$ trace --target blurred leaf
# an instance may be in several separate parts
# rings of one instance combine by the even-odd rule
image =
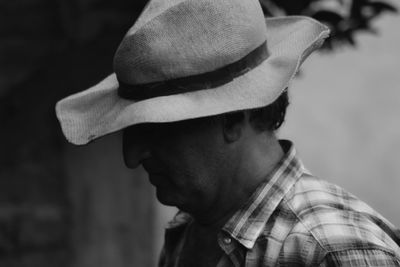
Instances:
[[[329,11],[318,11],[320,12],[316,12],[313,16],[315,19],[320,20],[326,22],[330,25],[336,25],[340,23],[343,19],[343,17],[336,13]]]
[[[392,12],[397,12],[398,10],[393,6],[389,4],[382,2],[369,2],[371,3],[366,3],[366,6],[372,6],[376,11],[381,12],[387,11]]]
[[[362,31],[376,34],[377,30],[371,27],[373,21],[379,16],[390,12],[395,14],[398,10],[389,3],[384,1],[366,0],[304,0],[298,1],[282,0],[259,0],[262,6],[264,11],[267,16],[291,15],[305,15],[310,16],[320,21],[330,27],[331,31],[331,35],[325,43],[324,48],[331,50],[342,45],[346,45],[356,46],[355,35]]]

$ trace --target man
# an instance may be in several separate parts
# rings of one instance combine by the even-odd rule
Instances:
[[[56,109],[64,134],[71,143],[81,145],[112,132],[123,130],[123,152],[126,165],[131,168],[143,165],[161,203],[178,207],[180,211],[168,227],[159,266],[400,266],[400,234],[390,223],[364,203],[339,187],[312,176],[297,157],[292,142],[277,139],[275,132],[283,122],[288,103],[287,88],[302,62],[328,37],[328,28],[306,17],[285,17],[265,20],[257,0],[160,0],[151,1],[122,41],[114,59],[114,73],[94,87],[60,101]]]

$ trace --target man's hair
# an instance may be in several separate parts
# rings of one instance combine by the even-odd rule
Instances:
[[[250,115],[249,119],[251,124],[255,130],[262,132],[266,131],[271,132],[278,130],[285,120],[286,110],[289,104],[288,95],[287,89],[285,89],[277,99],[272,103],[266,106],[259,108],[231,112],[208,117],[199,118],[187,120],[179,122],[174,122],[175,125],[179,124],[184,129],[189,129],[193,127],[200,129],[210,123],[214,123],[219,122],[222,117],[231,125],[241,122],[245,119],[245,115],[244,111],[249,111]]]
[[[286,111],[289,104],[288,93],[286,88],[277,99],[272,103],[266,106],[259,108],[252,109],[248,110],[250,113],[250,122],[254,128],[259,131],[268,131],[272,132],[278,130],[283,123],[285,119]],[[226,118],[230,123],[233,123],[244,120],[244,115],[243,111],[234,112],[225,114]]]

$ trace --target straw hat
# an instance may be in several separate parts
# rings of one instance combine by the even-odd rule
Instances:
[[[327,27],[310,18],[297,16],[272,18],[264,18],[259,2],[254,0],[151,0],[135,23],[123,39],[114,57],[114,73],[93,87],[59,101],[56,106],[56,113],[66,137],[72,144],[83,145],[92,140],[132,125],[151,122],[159,123],[170,122],[202,117],[265,106],[274,101],[289,84],[305,59],[323,43],[329,32]]]

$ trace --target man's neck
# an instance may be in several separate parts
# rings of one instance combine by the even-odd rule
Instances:
[[[197,223],[210,230],[220,230],[230,218],[247,202],[258,186],[268,178],[284,155],[284,153],[277,139],[273,136],[268,136],[254,141],[248,144],[243,154],[234,171],[234,175],[229,175],[226,180],[227,182],[221,190],[221,194],[213,207],[206,212],[196,213],[191,213]]]

